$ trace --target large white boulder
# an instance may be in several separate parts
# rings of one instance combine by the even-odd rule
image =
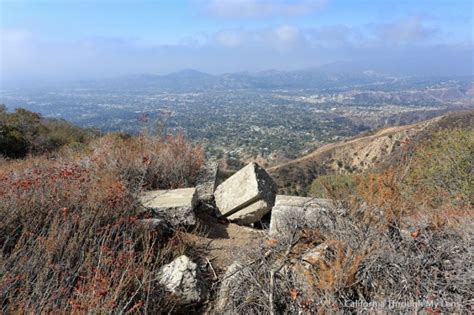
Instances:
[[[197,204],[196,188],[181,188],[183,189],[149,191],[142,194],[140,200],[144,208],[152,211],[154,216],[165,220],[173,226],[183,225],[190,226],[196,224],[196,218],[194,210]]]
[[[271,235],[287,236],[296,230],[299,230],[305,228],[330,228],[334,223],[334,206],[332,201],[328,199],[324,199],[281,195],[276,195],[275,205],[272,210],[269,233]]]
[[[250,163],[218,186],[214,193],[217,208],[220,215],[236,221],[247,224],[259,221],[263,216],[270,211],[274,203],[277,187],[275,183],[265,170],[255,163]]]
[[[184,303],[191,303],[200,302],[206,299],[208,295],[208,289],[199,272],[197,264],[192,261],[187,256],[183,255],[177,258],[170,263],[162,267],[159,273],[159,283],[165,286],[166,289],[180,297]]]

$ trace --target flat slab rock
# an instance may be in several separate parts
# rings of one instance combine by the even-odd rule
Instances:
[[[272,210],[269,233],[272,235],[278,235],[282,236],[287,235],[292,232],[296,228],[329,228],[333,225],[334,209],[332,201],[328,199],[280,195],[276,195],[275,205]]]
[[[196,224],[196,217],[194,212],[197,202],[196,188],[181,188],[183,189],[149,191],[142,194],[140,201],[145,208],[151,210],[155,217],[161,218],[169,222],[172,226],[185,225],[191,226]]]
[[[236,221],[240,220],[246,223],[252,223],[260,220],[262,216],[269,212],[274,203],[277,187],[275,183],[265,170],[255,163],[250,163],[218,186],[214,193],[217,208],[220,215]],[[242,211],[242,217],[238,214]]]

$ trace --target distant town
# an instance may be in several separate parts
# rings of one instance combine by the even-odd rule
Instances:
[[[213,76],[190,70],[164,76],[137,76],[97,82],[82,82],[59,88],[6,88],[0,91],[0,101],[10,109],[21,107],[41,113],[47,117],[63,118],[84,127],[94,128],[105,131],[117,131],[136,133],[146,128],[151,132],[158,130],[172,133],[183,132],[192,140],[203,144],[209,155],[219,158],[229,157],[243,161],[260,160],[269,165],[298,157],[326,143],[337,141],[382,127],[410,123],[436,116],[446,112],[473,107],[474,84],[472,78],[399,78],[371,73],[356,75],[326,75],[310,73],[273,72],[251,75],[233,74]]]

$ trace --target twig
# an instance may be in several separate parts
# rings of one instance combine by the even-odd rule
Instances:
[[[214,276],[213,280],[218,280],[218,277],[214,269],[210,260],[206,257],[207,262],[210,267],[210,268],[212,271]]]
[[[273,315],[275,314],[274,297],[274,276],[277,271],[274,269],[273,268],[270,272],[270,281],[269,285],[270,287],[270,291],[268,295],[269,300],[270,314]]]
[[[135,297],[139,292],[141,289],[143,285],[143,284],[141,281],[140,284],[137,289],[133,294],[128,301],[124,306],[121,313],[126,313],[126,310],[128,307],[132,302]],[[138,280],[137,277],[136,280]]]
[[[262,259],[262,257],[260,257],[242,266],[235,271],[228,275],[220,279],[218,282],[221,282],[227,279],[240,272],[246,268],[258,262]],[[272,250],[268,250],[268,251],[264,253],[264,257],[263,258],[267,258],[272,252]]]
[[[296,233],[297,235],[297,230],[295,229],[293,234],[291,238],[292,242],[290,242],[286,251],[285,250],[284,258],[281,264],[277,268],[273,268],[270,272],[270,281],[269,285],[270,287],[270,291],[268,295],[270,307],[270,314],[274,315],[275,313],[274,296],[274,292],[275,274],[279,272],[285,265],[287,262],[287,260],[292,248],[298,243],[299,239],[299,237],[295,239]]]

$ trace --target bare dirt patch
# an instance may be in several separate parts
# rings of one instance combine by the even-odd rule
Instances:
[[[196,242],[204,248],[208,258],[211,262],[217,274],[221,274],[225,272],[227,267],[236,260],[238,260],[239,254],[244,249],[248,250],[252,248],[258,249],[265,238],[265,232],[263,231],[219,220],[217,218],[207,215],[200,215],[200,233],[198,233]]]

